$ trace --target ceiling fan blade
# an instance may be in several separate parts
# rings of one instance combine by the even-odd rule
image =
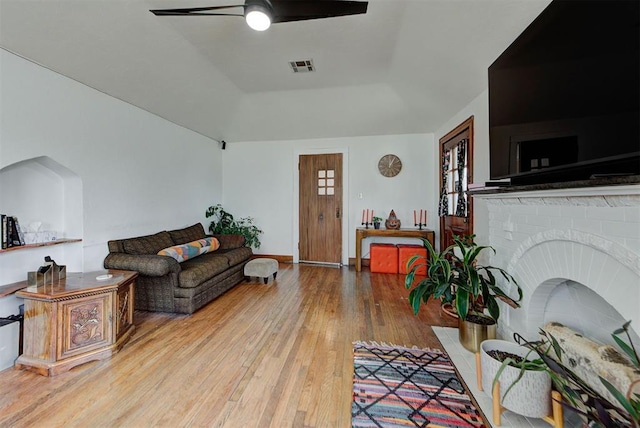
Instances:
[[[328,0],[270,0],[273,11],[273,23],[297,21],[326,18],[341,16],[360,14],[364,14],[367,10],[368,2],[364,1]]]
[[[175,9],[171,9],[149,10],[157,16],[244,16],[244,13],[240,14],[222,13],[207,13],[210,11],[227,9],[240,7],[244,8],[244,4],[240,5],[215,6],[209,7],[185,8]]]

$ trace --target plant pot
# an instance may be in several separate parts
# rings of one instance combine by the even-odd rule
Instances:
[[[500,389],[500,400],[503,407],[514,412],[527,417],[541,418],[552,414],[551,381],[549,374],[545,371],[525,371],[522,378],[511,388],[506,397],[502,398],[507,390],[519,376],[520,368],[508,366],[502,372],[499,379]],[[481,345],[480,354],[483,390],[492,397],[492,389],[494,378],[502,363],[486,353],[493,350],[498,350],[524,357],[528,353],[528,349],[515,343],[503,340],[486,340]],[[536,359],[538,355],[533,353],[527,358],[531,360]]]
[[[466,320],[458,319],[459,334],[459,340],[463,347],[469,351],[476,353],[480,351],[480,344],[485,340],[496,338],[496,321],[487,316],[474,314],[473,316],[481,318],[486,323],[477,323],[468,319],[473,315],[469,315]]]
[[[374,222],[373,225],[374,225],[374,229],[380,229],[380,227],[381,223],[379,222]]]

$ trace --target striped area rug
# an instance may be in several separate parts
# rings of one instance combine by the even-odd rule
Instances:
[[[448,356],[440,350],[430,349],[413,349],[383,344],[356,342],[354,346],[354,372],[352,414],[352,427],[484,427],[482,419],[463,387]]]

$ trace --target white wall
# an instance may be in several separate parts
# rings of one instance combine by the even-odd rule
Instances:
[[[0,50],[1,83],[0,114],[0,169],[27,159],[46,156],[77,174],[82,183],[83,239],[82,248],[83,270],[101,269],[103,260],[107,253],[107,240],[145,234],[189,225],[199,221],[205,223],[205,210],[211,203],[222,201],[222,152],[216,142],[25,60],[4,50]],[[20,250],[0,255],[0,285],[26,279],[26,271],[36,269],[41,264],[41,255],[32,250]],[[12,264],[19,263],[24,277],[6,276],[1,264],[10,258]],[[0,194],[0,213],[11,213],[14,207],[27,205],[9,200]],[[38,199],[36,192],[26,192],[22,197]],[[65,260],[55,260],[64,265]]]
[[[432,167],[436,173],[435,182],[437,187],[439,183],[437,175],[439,168],[439,148],[438,143],[439,139],[470,117],[474,115],[474,130],[473,176],[471,182],[482,183],[489,181],[489,161],[488,90],[485,90],[470,103],[449,120],[435,132],[434,156],[436,160]],[[485,201],[474,199],[474,232],[477,236],[476,240],[482,244],[487,244],[489,240],[489,223],[488,210]],[[434,200],[435,205],[433,209],[437,209],[437,200]],[[438,237],[436,241],[439,242],[439,232]]]
[[[360,226],[362,209],[373,209],[378,216],[387,218],[392,208],[402,223],[402,227],[413,227],[413,209],[428,209],[436,197],[437,184],[433,183],[434,145],[433,134],[413,134],[405,135],[281,141],[271,142],[251,142],[229,143],[223,154],[224,170],[224,207],[235,215],[242,217],[251,216],[265,233],[261,238],[262,247],[255,252],[264,254],[293,255],[298,237],[294,236],[297,210],[294,186],[298,172],[294,161],[300,153],[325,153],[333,151],[347,153],[348,164],[344,166],[346,174],[344,178],[348,191],[345,195],[345,210],[348,206],[348,228],[344,232],[348,239],[348,257],[355,257],[355,229]],[[385,178],[378,173],[377,164],[380,157],[388,153],[397,154],[404,164],[399,175],[393,178]],[[437,227],[437,219],[433,210],[429,210],[428,228]],[[374,241],[368,239],[363,244],[363,256],[368,257],[369,243],[385,241],[379,238]]]

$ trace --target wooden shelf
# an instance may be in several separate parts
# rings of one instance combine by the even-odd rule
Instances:
[[[1,286],[0,287],[0,298],[5,297],[14,293],[24,288],[26,288],[24,281],[14,283]]]
[[[83,239],[59,239],[59,240],[48,242],[29,244],[21,246],[12,247],[5,249],[0,249],[0,253],[21,250],[46,246],[58,245],[63,244],[77,242],[81,242]]]

